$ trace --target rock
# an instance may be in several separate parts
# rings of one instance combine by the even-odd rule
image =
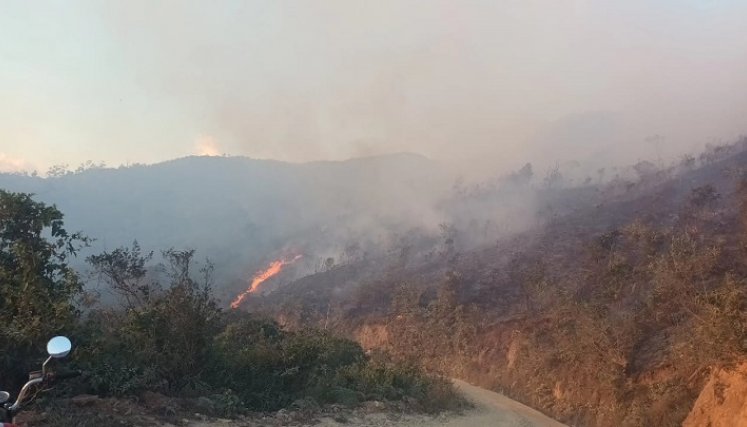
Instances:
[[[88,406],[92,405],[100,400],[99,396],[86,394],[82,394],[74,397],[70,400],[74,405],[79,406]]]

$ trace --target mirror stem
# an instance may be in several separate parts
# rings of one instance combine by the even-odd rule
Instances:
[[[46,369],[47,365],[53,358],[52,356],[49,356],[43,364],[42,367],[42,373],[45,377],[46,373]]]

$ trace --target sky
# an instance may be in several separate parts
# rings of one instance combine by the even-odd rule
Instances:
[[[578,161],[621,162],[693,152],[710,142],[727,142],[747,131],[747,2],[736,0],[516,0],[466,1],[415,0],[219,1],[47,1],[3,0],[0,4],[0,171],[45,170],[53,165],[103,161],[110,165],[152,163],[190,155],[236,155],[292,161],[331,160],[396,152],[416,152],[458,168],[486,171],[517,169],[526,161],[551,162]]]

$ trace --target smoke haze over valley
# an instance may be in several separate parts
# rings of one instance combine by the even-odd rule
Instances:
[[[747,35],[747,2],[735,0],[476,0],[286,1],[282,0],[38,1],[0,1],[0,323],[0,389],[21,390],[50,336],[72,337],[71,366],[87,373],[27,410],[38,425],[335,426],[560,425],[549,417],[576,426],[747,426]],[[0,408],[0,425],[13,421],[21,398]],[[44,389],[56,378],[46,371],[38,378]]]

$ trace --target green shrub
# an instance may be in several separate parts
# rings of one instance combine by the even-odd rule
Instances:
[[[199,388],[203,372],[209,360],[213,338],[222,328],[221,312],[210,292],[209,282],[200,285],[190,277],[190,264],[194,251],[169,251],[163,252],[170,269],[170,284],[164,291],[147,293],[150,297],[139,305],[129,305],[125,310],[101,309],[92,311],[80,328],[78,364],[91,373],[90,385],[93,392],[106,395],[124,395],[146,390],[154,390],[164,392],[179,392],[187,388]],[[120,268],[128,268],[125,263]]]
[[[326,378],[333,378],[338,368],[363,361],[363,353],[360,347],[352,341],[334,337],[322,331],[308,330],[290,333],[281,331],[275,322],[245,318],[228,325],[215,341],[209,382],[216,387],[227,387],[238,392],[249,409],[270,410],[284,407],[301,398],[307,397],[310,392],[315,399],[323,401],[339,401],[319,391],[327,384]]]
[[[369,361],[347,366],[339,369],[334,382],[340,386],[359,392],[363,400],[395,401],[407,398],[414,399],[424,411],[433,412],[445,409],[460,409],[467,403],[454,389],[450,382],[444,378],[427,374],[420,368],[412,364],[390,363],[379,361]]]
[[[211,295],[208,278],[202,286],[191,278],[189,268],[194,251],[167,251],[163,253],[170,282],[165,288],[145,280],[150,254],[144,254],[136,246],[88,258],[95,269],[105,277],[125,302],[123,308],[107,308],[90,311],[78,329],[79,353],[76,359],[79,366],[91,373],[86,383],[90,392],[105,395],[133,395],[148,390],[185,396],[201,396],[215,414],[225,416],[236,414],[245,409],[267,411],[280,409],[302,401],[305,406],[335,403],[354,406],[367,399],[398,400],[410,397],[424,409],[429,410],[458,401],[447,382],[429,377],[413,366],[386,364],[368,360],[360,346],[351,340],[336,337],[325,331],[309,329],[291,332],[282,330],[274,321],[256,318],[246,313],[221,311]],[[202,271],[209,275],[209,268]]]
[[[0,325],[0,382],[9,389],[15,389],[25,378],[29,370],[36,369],[43,356],[46,341],[53,336],[71,330],[78,313],[72,302],[81,290],[81,284],[76,273],[66,263],[87,240],[79,234],[70,234],[64,229],[63,214],[53,206],[35,202],[29,194],[7,192],[0,189]]]
[[[244,316],[231,322],[215,341],[211,370],[205,378],[215,388],[225,387],[236,392],[248,409],[271,410],[289,406],[295,402],[312,400],[319,404],[331,404],[356,405],[365,400],[399,400],[412,397],[425,411],[452,407],[462,402],[447,381],[429,376],[415,366],[380,362],[366,358],[360,346],[352,341],[333,336],[324,331],[308,329],[296,332],[284,332],[273,322]]]

